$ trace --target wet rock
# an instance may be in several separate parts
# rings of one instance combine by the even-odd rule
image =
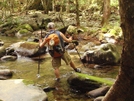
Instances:
[[[7,69],[0,69],[0,80],[4,80],[9,79],[13,76],[13,72],[11,70]]]
[[[0,46],[0,57],[4,56],[6,53],[5,47],[4,46]]]
[[[90,91],[100,87],[101,84],[97,82],[93,81],[89,79],[83,78],[75,73],[71,75],[68,79],[69,80],[67,80],[70,85],[71,88],[75,91],[75,90],[80,93],[87,93],[85,92]]]
[[[17,56],[7,55],[4,56],[0,58],[2,59],[0,60],[5,61],[13,61],[17,59]]]
[[[14,52],[15,52],[19,55],[23,56],[28,57],[36,55],[40,56],[39,55],[47,53],[46,52],[46,47],[42,48],[39,48],[39,43],[33,42],[29,42],[25,41],[27,42],[23,41],[25,42],[18,42],[14,44],[13,44],[9,47],[6,49],[10,50],[14,50]]]
[[[94,101],[103,101],[101,100],[105,97],[103,96],[101,96],[96,98],[95,97]]]
[[[35,37],[31,37],[26,40],[29,42],[39,42],[39,38]]]
[[[114,44],[108,43],[106,44],[102,44],[99,46],[90,47],[83,55],[82,57],[82,61],[85,63],[92,64],[99,64],[110,65],[114,65],[119,63],[121,55],[120,57],[120,55],[118,51],[117,52],[117,48]]]
[[[34,36],[34,37],[38,38],[38,39],[42,37],[43,39],[46,35],[48,33],[44,30],[43,29],[41,33],[41,30],[37,30],[39,31],[35,31],[32,33]],[[34,38],[29,38],[28,41],[32,41],[33,39]],[[35,41],[34,40],[34,42],[35,42]]]
[[[50,90],[55,90],[56,88],[57,87],[53,87],[47,86],[49,87],[45,87],[44,86],[43,91],[48,92],[52,91]]]
[[[100,96],[104,96],[106,94],[110,87],[108,86],[104,86],[99,88],[98,88],[88,92],[86,95],[91,98],[95,98]]]
[[[0,90],[1,88],[0,92],[0,96],[1,94],[0,99],[3,101],[21,101],[19,100],[24,101],[47,101],[47,96],[45,92],[41,89],[32,85],[28,84],[30,85],[26,85],[23,83],[23,79],[13,79],[9,80],[0,80]]]

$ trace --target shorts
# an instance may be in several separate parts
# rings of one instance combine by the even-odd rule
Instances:
[[[61,65],[61,59],[67,64],[65,65],[69,65],[71,61],[71,59],[70,55],[66,50],[64,54],[62,55],[64,56],[54,58],[53,56],[52,61],[52,65],[54,69],[59,68]]]

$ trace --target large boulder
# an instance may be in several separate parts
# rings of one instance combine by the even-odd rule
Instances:
[[[85,63],[92,64],[104,64],[108,65],[109,64],[111,65],[118,64],[120,60],[120,56],[119,51],[118,51],[116,46],[114,45],[116,44],[106,43],[107,44],[102,44],[98,46],[94,46],[93,44],[93,47],[89,46],[88,45],[86,46],[90,48],[86,49],[86,51],[83,55],[82,57],[82,61]],[[82,47],[85,47],[86,45],[84,46]]]
[[[67,80],[71,88],[81,93],[84,93],[88,91],[93,90],[100,87],[100,84],[96,82],[89,79],[83,78],[80,76],[76,74],[72,74],[68,79],[69,80]]]
[[[112,84],[116,81],[109,80],[105,78],[95,77],[97,76],[93,76],[86,74],[78,73],[74,73],[67,79],[69,80],[67,80],[71,88],[77,91],[77,92],[84,93],[94,90],[97,91],[95,89],[99,88],[103,85],[108,85],[109,86],[114,85]],[[99,92],[99,94],[95,92],[94,91],[94,95],[96,95],[96,96],[100,94]]]
[[[30,85],[26,85],[23,81],[23,79],[12,79],[8,80],[0,80],[0,100],[5,101],[47,101],[47,96],[45,92],[41,89],[32,85],[28,84]]]
[[[39,48],[39,43],[33,42],[23,41],[25,42],[18,42],[11,45],[11,46],[7,48],[7,52],[9,53],[6,54],[12,54],[10,52],[15,52],[19,55],[29,57],[38,55],[38,56],[42,54],[45,54],[46,52],[46,47],[42,48]]]

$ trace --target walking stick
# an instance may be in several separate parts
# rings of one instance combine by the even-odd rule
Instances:
[[[74,42],[75,51],[76,50],[79,57],[84,67],[86,68],[85,64],[82,62],[82,59],[79,52],[78,53],[78,48],[77,50],[76,46]]]
[[[44,19],[42,19],[42,22],[40,26],[37,20],[35,21],[37,25],[41,30],[41,34],[40,37],[42,40],[42,30],[44,22]],[[37,75],[36,75],[38,79],[40,76],[40,56],[39,54],[38,67]],[[40,47],[39,46],[39,48],[40,48]]]

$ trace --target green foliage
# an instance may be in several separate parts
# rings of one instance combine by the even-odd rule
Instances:
[[[101,30],[101,32],[106,33],[107,32],[107,28],[106,27],[102,27]]]
[[[111,1],[110,5],[114,7],[118,7],[119,5],[119,1],[117,0],[111,0]]]
[[[3,2],[0,2],[0,6],[2,7],[6,7],[7,3],[7,1]]]

